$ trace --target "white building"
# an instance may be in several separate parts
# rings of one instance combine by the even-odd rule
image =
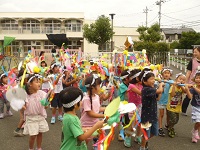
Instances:
[[[54,46],[47,38],[46,34],[60,34],[65,33],[69,41],[68,45],[69,49],[81,49],[82,51],[87,53],[98,52],[98,46],[95,44],[89,44],[83,37],[82,27],[85,23],[89,24],[95,21],[87,20],[84,17],[84,13],[80,12],[75,12],[71,13],[65,12],[54,12],[56,13],[50,12],[11,12],[13,13],[5,12],[0,12],[0,45],[3,45],[4,36],[16,37],[15,41],[12,42],[11,46],[6,49],[7,54],[18,54],[19,50],[22,57],[31,47],[40,50],[50,50]],[[115,48],[119,48],[123,47],[127,36],[131,36],[134,41],[138,41],[139,33],[135,31],[138,28],[120,27],[114,27],[115,36],[113,37],[115,45]],[[110,49],[107,45],[104,49]]]

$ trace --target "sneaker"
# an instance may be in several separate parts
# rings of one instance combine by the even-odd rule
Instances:
[[[148,150],[148,149],[141,147],[140,146],[139,150]]]
[[[98,138],[93,138],[93,144],[94,144],[98,142]],[[98,150],[98,146],[93,146],[93,150]]]
[[[37,148],[34,150],[42,150],[42,148]]]
[[[163,127],[167,130],[170,130],[168,129],[169,127],[169,126],[165,124],[165,127]]]
[[[196,138],[192,137],[192,143],[197,143],[198,140]]]
[[[58,118],[59,121],[63,121],[63,119],[62,115],[59,115]]]
[[[165,134],[162,128],[161,127],[158,131],[158,135],[164,137],[165,135]]]
[[[13,135],[14,133],[14,137],[21,137],[26,136],[22,133],[24,132],[21,130],[18,131],[14,130]]]
[[[131,137],[126,136],[124,140],[124,146],[130,148],[131,146]]]
[[[52,117],[51,120],[51,124],[55,124],[56,120],[55,117]]]
[[[146,142],[145,149],[148,150],[148,142]]]
[[[4,113],[1,113],[0,115],[0,119],[3,119],[4,117]]]
[[[138,144],[141,144],[142,139],[141,136],[136,136],[134,141]]]
[[[198,141],[200,138],[198,132],[198,130],[194,130],[193,128],[192,133],[192,141],[193,143],[197,143],[197,139]]]
[[[175,133],[174,128],[170,128],[172,129],[169,129],[168,135],[170,136],[168,137],[174,138],[175,137]]]
[[[13,116],[13,114],[10,110],[6,112],[6,115],[9,116]]]

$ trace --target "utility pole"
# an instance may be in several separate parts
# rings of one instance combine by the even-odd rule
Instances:
[[[113,52],[114,48],[113,36],[112,34],[111,41],[111,52]],[[112,27],[112,32],[113,30],[113,23],[114,15],[116,14],[113,13],[108,15],[112,16],[111,17],[112,25],[111,23]]]
[[[142,13],[146,13],[146,28],[147,26],[147,22],[148,12],[149,10],[146,5],[146,9],[142,10],[145,12]]]
[[[159,28],[161,25],[161,4],[164,3],[164,0],[159,0],[161,1],[157,1],[156,4],[157,5],[159,5],[159,11],[158,13],[159,17],[158,15],[159,21]]]

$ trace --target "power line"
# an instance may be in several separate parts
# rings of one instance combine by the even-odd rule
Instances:
[[[173,20],[178,20],[184,22],[188,23],[187,22],[189,21],[186,21],[179,19],[168,16],[164,14],[161,14],[164,16],[168,18],[175,19]]]
[[[167,13],[164,14],[167,14],[176,13],[189,10],[195,8],[199,7],[200,5],[199,5],[192,7],[178,11],[171,12]]]
[[[184,20],[190,19],[195,17],[200,16],[200,15],[195,15],[193,16],[189,16],[191,17],[184,18]],[[166,17],[166,19],[171,21],[173,20],[169,19]],[[167,23],[169,22],[165,22],[163,24]],[[190,21],[188,22],[192,22],[194,21]],[[197,19],[196,21],[198,21]],[[165,17],[165,16],[164,15],[164,17]]]
[[[173,25],[178,26],[184,26],[182,25],[189,27],[198,26],[200,22],[200,20],[190,21],[186,21],[175,18],[167,16],[169,18],[171,18],[175,20],[179,20],[185,23],[183,24],[184,23],[174,24],[168,25],[171,26],[175,26]],[[162,15],[165,16],[167,15]]]
[[[149,23],[155,20],[158,16],[158,15],[157,13],[156,17],[154,17],[151,21],[147,22]]]

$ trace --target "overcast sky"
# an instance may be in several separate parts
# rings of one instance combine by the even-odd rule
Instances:
[[[146,17],[145,19],[146,14],[142,12],[147,6],[149,10],[148,17],[148,25],[151,25],[153,23],[158,22],[158,14],[159,8],[156,4],[156,0],[0,0],[0,12],[85,12],[85,18],[95,20],[98,16],[103,14],[107,16],[111,13],[115,13],[114,22],[114,26],[121,26],[136,27],[139,25],[145,25]],[[163,27],[179,27],[183,25],[194,28],[196,31],[200,32],[200,0],[163,0],[161,14],[162,12],[161,25]]]

